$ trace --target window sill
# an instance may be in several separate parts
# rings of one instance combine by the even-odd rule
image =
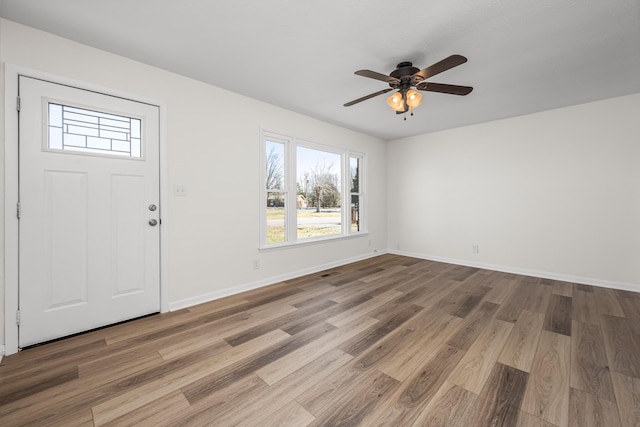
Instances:
[[[281,250],[314,245],[333,242],[361,238],[369,235],[368,231],[364,231],[356,234],[342,235],[333,237],[311,238],[290,243],[288,242],[276,244],[259,246],[258,250],[261,252],[265,252]]]

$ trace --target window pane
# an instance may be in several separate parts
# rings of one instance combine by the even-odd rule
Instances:
[[[360,165],[360,158],[354,157],[350,157],[350,168],[351,190],[352,193],[359,193],[359,187]]]
[[[351,209],[350,214],[351,228],[351,232],[356,232],[360,231],[360,196],[356,195],[351,195]]]
[[[341,183],[340,172],[341,156],[337,154],[303,147],[297,147],[296,160],[298,178],[297,182],[297,237],[301,239],[342,233],[341,222],[342,217],[341,210]]]
[[[285,194],[280,192],[268,192],[267,194],[266,225],[267,223],[266,243],[281,243],[286,241],[285,213]]]
[[[285,144],[266,140],[266,189],[284,189],[285,175],[284,165],[285,151]]]
[[[341,213],[340,208],[330,209],[321,209],[320,212],[316,212],[316,208],[300,209],[297,212],[297,238],[300,239],[325,236],[339,234],[342,232],[341,225]]]

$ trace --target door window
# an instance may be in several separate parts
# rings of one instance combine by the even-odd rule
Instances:
[[[119,115],[50,102],[48,102],[48,146],[49,150],[86,153],[111,156],[141,158],[141,120],[137,118]]]

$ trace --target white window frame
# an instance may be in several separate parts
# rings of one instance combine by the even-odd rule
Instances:
[[[365,199],[366,181],[366,153],[358,152],[335,146],[318,143],[277,132],[262,130],[260,141],[260,177],[259,206],[260,224],[259,249],[265,249],[280,248],[346,238],[352,236],[367,234],[366,207]],[[297,208],[296,204],[297,192],[297,147],[302,147],[336,154],[340,156],[341,226],[341,230],[339,234],[298,239],[297,234]],[[267,140],[285,144],[284,166],[285,180],[283,194],[285,194],[285,242],[267,243],[267,226],[266,222],[267,208],[267,195],[266,180]],[[350,159],[354,157],[360,158],[359,185],[359,193],[351,193]],[[357,194],[359,199],[360,231],[351,231],[351,194]]]
[[[364,206],[366,206],[365,199],[365,179],[363,179],[365,172],[364,168],[365,166],[364,154],[354,152],[350,152],[346,160],[348,175],[347,183],[348,201],[349,206],[351,209],[351,197],[357,194],[359,202],[358,213],[359,226],[360,231],[351,231],[351,214],[350,209],[347,213],[349,217],[348,220],[349,221],[348,228],[350,234],[360,234],[364,233],[366,229],[365,224],[365,220],[366,216],[364,212]],[[358,192],[351,192],[351,177],[350,162],[352,158],[357,158],[359,161],[358,188]]]

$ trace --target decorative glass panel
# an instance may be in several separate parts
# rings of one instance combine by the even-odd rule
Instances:
[[[141,158],[141,119],[134,118],[58,104],[48,103],[48,149],[81,152],[104,155],[132,157]]]

